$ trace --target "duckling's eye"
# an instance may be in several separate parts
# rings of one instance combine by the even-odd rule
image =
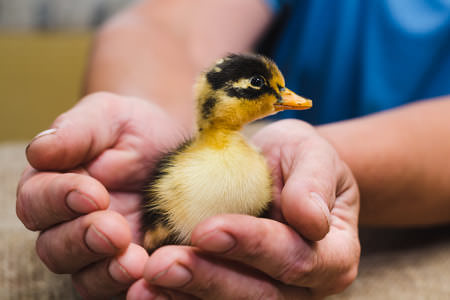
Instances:
[[[258,75],[257,76],[253,76],[250,80],[250,84],[254,87],[261,88],[265,83],[265,81],[263,77]]]

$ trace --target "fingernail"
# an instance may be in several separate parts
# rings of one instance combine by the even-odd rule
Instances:
[[[155,289],[150,290],[149,288],[145,288],[141,290],[139,294],[135,295],[132,296],[134,296],[133,299],[138,300],[170,300],[171,298],[165,293],[158,291],[153,290]]]
[[[168,295],[164,294],[158,294],[155,299],[156,300],[169,300],[171,299]]]
[[[190,270],[180,264],[175,262],[168,268],[158,273],[151,279],[151,283],[152,283],[166,287],[173,288],[178,288],[183,286],[189,282],[192,278],[192,274]]]
[[[171,299],[167,294],[159,292],[155,292],[151,291],[148,289],[143,289],[143,290],[138,296],[137,300],[169,300]]]
[[[26,149],[27,151],[30,146],[30,145],[38,139],[42,137],[50,135],[56,132],[56,128],[50,128],[52,129],[45,130],[39,133],[32,139],[28,145],[27,145]]]
[[[217,253],[222,253],[227,251],[233,248],[236,244],[236,239],[229,234],[219,230],[216,230],[203,235],[200,239],[194,243],[194,245],[204,250]]]
[[[52,129],[48,129],[41,132],[36,135],[33,139],[34,140],[35,140],[43,136],[55,133],[56,132],[56,128],[50,128]]]
[[[316,204],[323,213],[326,218],[329,227],[331,223],[331,215],[330,210],[324,199],[317,193],[315,192],[311,192],[310,195],[310,199],[312,199],[312,202]]]
[[[169,300],[171,299],[168,295],[161,293],[157,295],[155,299],[156,300]]]
[[[154,296],[153,298],[150,299],[157,300],[169,300],[171,299],[168,295],[161,293],[159,293],[155,295]]]
[[[67,196],[66,199],[66,203],[69,208],[75,212],[84,214],[98,210],[99,208],[94,200],[88,196],[76,190],[72,190]]]
[[[131,283],[135,280],[128,272],[120,263],[117,259],[117,257],[110,262],[108,269],[108,271],[112,278],[117,282],[126,284]]]
[[[95,225],[90,225],[86,232],[85,239],[86,245],[94,252],[98,254],[114,254],[117,250],[116,248],[106,236],[97,229]]]

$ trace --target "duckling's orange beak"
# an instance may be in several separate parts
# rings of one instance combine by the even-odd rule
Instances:
[[[284,88],[281,94],[281,100],[277,101],[274,105],[276,111],[287,110],[304,110],[308,109],[312,107],[312,101],[308,99],[302,97],[296,94],[290,90],[286,88]]]

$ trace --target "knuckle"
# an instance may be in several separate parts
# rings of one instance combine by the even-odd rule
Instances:
[[[25,207],[24,206],[23,199],[20,194],[17,196],[16,205],[16,214],[20,221],[29,229],[27,225],[29,224],[28,218]]]
[[[39,226],[37,222],[35,222],[33,218],[27,217],[28,214],[27,213],[23,213],[22,218],[19,217],[26,228],[31,231],[36,231],[40,230]]]
[[[28,204],[29,202],[29,196],[23,189],[19,192],[18,193],[16,203],[16,214],[19,219],[24,225],[28,230],[35,231],[39,230],[39,225],[37,221],[35,220],[30,212],[30,208]]]
[[[194,295],[199,295],[202,299],[204,298],[208,299],[213,298],[216,298],[211,296],[217,294],[217,291],[219,291],[222,289],[222,285],[212,276],[207,276],[210,277],[205,279],[207,280],[194,280],[187,284],[184,288]]]
[[[358,272],[359,259],[360,247],[358,242],[357,246],[354,252],[354,254],[344,259],[344,261],[348,261],[346,263],[342,261],[342,266],[335,266],[335,272],[328,272],[330,275],[327,281],[327,294],[333,294],[340,293],[353,283],[357,276]]]
[[[247,244],[244,253],[242,253],[242,256],[247,259],[259,259],[264,253],[264,246],[262,240],[259,238],[255,238],[255,239]]]
[[[55,256],[50,254],[48,249],[45,235],[46,235],[46,232],[42,232],[39,236],[36,242],[36,251],[38,256],[48,269],[54,273],[58,274],[62,274],[65,272],[64,271],[57,262],[55,258]]]
[[[60,125],[64,123],[68,118],[68,112],[63,112],[65,113],[62,113],[56,117],[52,124],[52,128],[56,128],[60,127]],[[55,136],[57,136],[56,134]]]
[[[267,281],[262,281],[255,287],[257,292],[253,294],[248,298],[246,299],[275,300],[279,300],[284,299],[284,298],[278,288],[277,289],[274,285]]]
[[[210,295],[216,291],[221,287],[216,284],[212,283],[212,281],[208,282],[204,282],[200,284],[196,284],[192,286],[191,287],[193,292],[197,295],[201,295],[207,298]]]
[[[96,92],[86,96],[79,102],[95,102],[98,104],[102,105],[106,105],[111,104],[112,100],[114,102],[118,102],[120,97],[118,95],[108,92],[100,91],[102,92]]]
[[[344,287],[345,288],[351,284],[356,278],[358,273],[358,266],[356,265],[351,268],[350,269],[343,277],[342,283]]]
[[[286,127],[294,129],[298,129],[301,128],[305,130],[314,130],[314,127],[311,125],[303,121],[294,119],[285,119],[276,122],[277,126]]]
[[[257,262],[262,260],[266,258],[267,254],[266,244],[267,242],[265,238],[274,234],[273,229],[269,225],[265,223],[261,223],[256,230],[252,239],[246,239],[245,243],[240,244],[242,247],[237,247],[231,250],[229,254],[233,256],[238,257],[243,260],[251,262]]]
[[[281,293],[270,281],[262,280],[257,283],[252,285],[252,287],[245,290],[245,291],[241,289],[239,293],[228,290],[229,291],[224,290],[223,282],[218,280],[210,279],[212,280],[204,280],[201,282],[194,283],[189,286],[189,291],[195,295],[199,296],[203,299],[210,299],[217,298],[222,299],[223,295],[228,295],[225,299],[248,300],[257,300],[261,299],[268,300],[279,300],[284,298]]]
[[[131,101],[124,102],[123,100],[126,96],[122,96],[108,92],[97,92],[87,96],[80,101],[80,105],[86,103],[90,105],[98,107],[98,109],[102,110],[105,114],[110,116],[114,116],[114,118],[118,117],[126,111],[130,107],[129,104]]]
[[[297,285],[300,283],[304,282],[306,278],[310,276],[315,270],[316,263],[314,257],[310,259],[306,259],[302,257],[298,257],[299,255],[297,254],[294,260],[287,261],[284,265],[280,266],[279,272],[275,275],[275,279],[276,279],[286,284],[291,285]]]
[[[336,282],[335,291],[333,292],[337,293],[342,291],[350,285],[356,279],[358,272],[359,261],[360,253],[361,249],[358,241],[355,246],[355,249],[354,254],[349,260],[347,267],[343,269],[337,281]]]
[[[82,271],[72,274],[72,282],[73,286],[77,291],[83,299],[89,300],[106,299],[117,299],[113,296],[116,296],[125,290],[129,286],[120,284],[116,282],[112,282],[110,277],[106,278],[98,274],[89,273],[93,271],[92,268],[86,271]],[[117,297],[118,300],[123,298]]]
[[[348,271],[344,273],[335,281],[335,285],[331,288],[330,293],[334,294],[342,292],[344,290],[353,283],[356,278],[358,273],[358,268],[356,264],[355,266],[351,267]]]
[[[72,274],[72,284],[74,288],[79,294],[82,298],[83,299],[97,299],[90,294],[88,290],[85,286],[83,282],[83,281],[78,274],[74,274],[73,276]]]

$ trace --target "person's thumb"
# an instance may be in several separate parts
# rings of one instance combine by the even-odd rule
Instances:
[[[331,213],[336,197],[336,190],[338,182],[345,174],[342,169],[338,155],[330,144],[316,133],[313,127],[303,122],[296,120],[285,120],[271,124],[254,136],[253,141],[262,149],[272,170],[277,170],[275,178],[279,176],[280,202],[281,211],[285,220],[306,239],[316,241],[322,239],[330,231]]]
[[[315,241],[324,238],[330,229],[331,221],[331,209],[333,208],[336,197],[337,173],[336,167],[333,163],[333,153],[328,151],[327,146],[320,140],[307,143],[297,146],[303,149],[287,149],[282,152],[282,158],[286,163],[282,168],[282,172],[285,183],[281,193],[281,208],[283,215],[287,222],[306,238]]]
[[[107,148],[113,146],[118,137],[124,122],[121,118],[125,112],[117,113],[127,107],[121,103],[119,96],[107,93],[98,93],[86,97],[73,108],[59,116],[52,125],[50,129],[43,131],[34,138],[27,147],[26,151],[26,155],[29,162],[33,167],[39,170],[66,170],[74,168],[93,159],[96,156]]]

